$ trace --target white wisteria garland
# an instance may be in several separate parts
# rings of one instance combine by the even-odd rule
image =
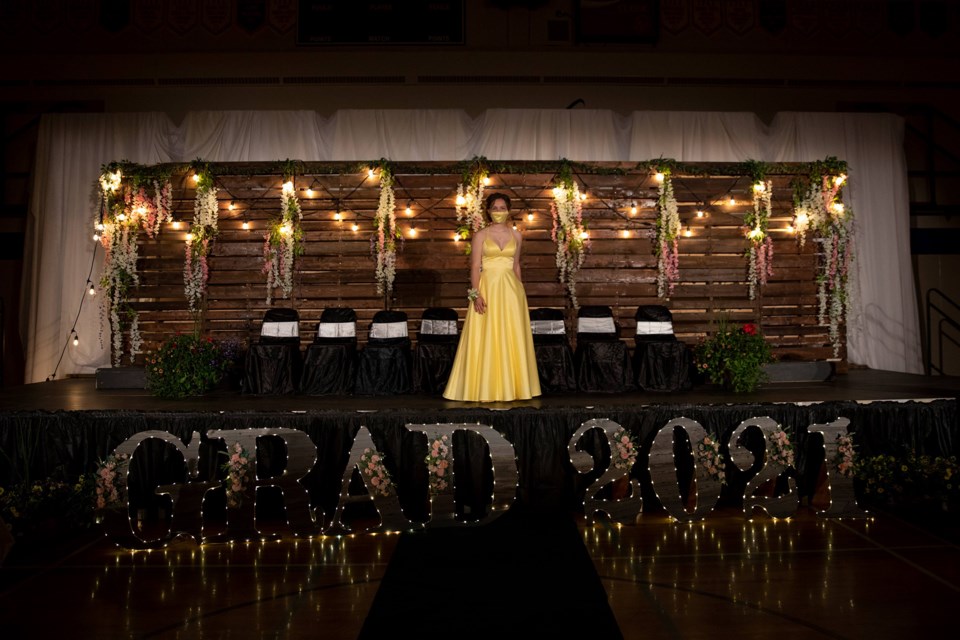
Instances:
[[[195,314],[201,310],[209,276],[209,269],[207,259],[210,249],[210,241],[218,232],[218,216],[219,204],[217,198],[217,189],[213,182],[213,176],[207,171],[200,171],[198,177],[194,207],[194,216],[191,230],[187,237],[185,249],[184,278],[185,293],[190,311]]]
[[[576,293],[576,283],[578,274],[584,261],[585,253],[589,246],[589,238],[583,223],[581,197],[577,183],[570,178],[561,176],[560,184],[554,187],[551,208],[553,224],[551,231],[551,239],[557,244],[556,255],[556,263],[559,281],[566,286],[573,308],[580,308]]]
[[[658,189],[658,216],[656,230],[655,250],[658,257],[658,270],[657,277],[658,297],[662,298],[672,294],[676,284],[679,280],[679,254],[678,241],[681,229],[681,222],[669,172],[665,170],[660,172],[663,176]]]
[[[273,289],[280,288],[283,299],[288,298],[292,292],[296,258],[303,253],[302,242],[303,234],[301,225],[302,211],[296,193],[293,177],[283,182],[281,193],[281,216],[264,236],[263,258],[264,262],[262,272],[266,275],[267,305],[272,304]]]
[[[768,230],[768,226],[772,211],[772,182],[768,180],[758,180],[753,186],[753,211],[744,218],[748,227],[747,236],[750,242],[748,268],[749,299],[756,299],[758,288],[767,283],[769,277],[773,276],[773,242]]]
[[[381,166],[380,173],[380,195],[374,222],[375,226],[375,234],[371,240],[376,261],[376,270],[375,274],[378,294],[388,296],[392,291],[395,278],[396,250],[397,231],[395,213],[395,200],[392,175],[387,166]]]
[[[481,168],[471,177],[458,185],[455,204],[458,226],[465,226],[472,234],[482,230],[486,224],[484,213],[484,191],[486,172]]]

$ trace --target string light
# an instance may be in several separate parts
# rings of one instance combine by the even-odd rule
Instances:
[[[842,185],[845,181],[846,179],[846,175],[842,174],[841,175],[835,176],[833,180],[835,185],[838,186]]]
[[[405,215],[410,216],[414,213],[413,212],[411,205],[411,201],[410,203],[409,200],[405,208]]]
[[[96,294],[96,290],[94,285],[88,278],[87,282],[88,288],[88,293],[90,296],[94,296]]]
[[[367,176],[369,179],[373,179],[375,176],[375,171],[372,167],[368,169]]]
[[[410,227],[408,234],[412,238],[417,236],[418,230],[414,227]]]
[[[192,232],[188,232],[186,235],[186,242],[188,243],[192,242],[194,238],[194,234]]]
[[[588,197],[588,193],[585,191],[584,191],[580,193],[580,197],[581,201],[586,201]]]
[[[655,175],[655,180],[658,182],[663,182],[665,178],[665,174],[661,172],[657,172]]]
[[[341,212],[337,211],[334,216],[334,219],[338,222],[342,221],[342,216]]]
[[[762,193],[766,190],[766,185],[762,182],[758,182],[753,185],[753,189],[755,192]]]
[[[832,207],[836,213],[841,214],[844,212],[844,205],[839,202],[835,202],[837,203],[833,203]]]
[[[294,184],[292,180],[282,183],[282,190],[284,194],[293,194],[294,190]]]
[[[176,230],[181,228],[181,223],[179,220],[175,220],[171,222],[171,224],[172,228]]]
[[[285,223],[280,227],[279,232],[283,235],[288,236],[293,233],[293,229],[289,223]]]
[[[737,203],[735,197],[731,196],[728,202],[729,206],[735,206]]]
[[[250,228],[250,223],[246,220],[244,220],[241,226],[243,230],[249,230]]]
[[[92,237],[95,242],[97,242],[100,240],[100,236],[98,233],[94,233]]]
[[[453,237],[453,241],[455,242],[459,242],[461,239],[461,237],[459,233],[454,233]]]
[[[458,194],[456,197],[456,204],[458,207],[462,207],[466,204],[466,200],[463,195]]]
[[[194,173],[192,176],[192,180],[196,183],[199,182],[200,176],[198,173]]]
[[[693,235],[692,230],[688,226],[684,231],[683,233],[684,237],[690,237]]]
[[[305,191],[305,195],[309,198],[313,197],[315,193],[313,189],[308,187]]]
[[[235,210],[236,206],[233,200],[228,205],[228,210],[231,211]]]
[[[631,204],[630,210],[630,214],[632,215],[636,215],[638,211],[638,207],[635,201]]]
[[[580,239],[584,239],[584,240],[589,238],[589,233],[585,230],[580,233]]]
[[[485,186],[490,184],[491,180],[490,180],[489,176],[484,176],[482,180],[482,181]]]
[[[788,224],[785,230],[786,230],[786,232],[791,234],[795,233],[795,228],[791,225]]]
[[[527,214],[527,218],[528,222],[533,222],[534,218],[534,214],[531,212]]]
[[[353,223],[355,224],[352,224],[351,228],[353,232],[357,232],[359,230],[359,226],[357,223]]]
[[[625,238],[629,238],[631,235],[630,231],[626,229],[625,228],[622,232],[622,236]]]
[[[76,331],[72,331],[73,337],[73,341],[72,341],[74,346],[78,346],[79,344],[79,337]]]
[[[697,210],[696,213],[696,217],[699,218],[703,218],[705,214],[703,210]]]

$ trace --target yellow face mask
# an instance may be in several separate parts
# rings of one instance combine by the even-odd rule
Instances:
[[[507,220],[509,216],[509,212],[503,211],[491,211],[490,213],[492,220],[496,223],[503,223]]]

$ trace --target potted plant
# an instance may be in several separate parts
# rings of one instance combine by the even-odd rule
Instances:
[[[146,360],[147,380],[148,389],[155,395],[161,397],[176,398],[206,393],[221,381],[226,374],[234,371],[239,354],[235,341],[217,341],[209,337],[202,337],[196,334],[182,335],[178,334],[166,340],[156,351],[149,354]]]
[[[762,366],[773,361],[771,349],[755,324],[747,323],[739,326],[733,325],[722,319],[714,335],[708,337],[695,348],[695,357],[697,372],[712,383],[722,385],[725,389],[738,393],[752,392],[767,377]]]

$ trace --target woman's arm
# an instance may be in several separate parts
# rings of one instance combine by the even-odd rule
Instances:
[[[471,246],[470,279],[471,289],[479,291],[483,245],[484,232],[481,230],[473,235]],[[474,308],[478,314],[484,314],[486,309],[484,298],[478,294],[473,301]]]

